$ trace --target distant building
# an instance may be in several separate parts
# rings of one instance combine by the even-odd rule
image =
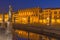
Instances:
[[[16,12],[12,12],[12,23],[16,22],[17,23],[23,24],[34,23],[32,24],[36,23],[47,24],[51,24],[49,23],[54,24],[60,24],[60,8],[48,8],[42,9],[38,7],[36,8],[37,7],[33,8],[21,9]],[[8,13],[6,13],[4,17],[5,19],[5,23],[8,19]],[[2,21],[2,14],[0,14],[0,24]]]

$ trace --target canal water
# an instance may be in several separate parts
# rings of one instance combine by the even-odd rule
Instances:
[[[43,35],[30,32],[20,30],[16,30],[12,33],[14,33],[13,37],[14,35],[13,40],[60,40],[60,39],[53,38],[49,37]],[[8,40],[11,40],[11,36],[9,36],[9,39],[8,36],[4,35],[4,31],[5,32],[3,29],[0,29],[0,40],[6,40],[8,38]]]
[[[16,32],[16,38],[14,39],[21,40],[59,40],[57,39],[53,38],[42,35],[30,32],[19,30],[14,31]]]

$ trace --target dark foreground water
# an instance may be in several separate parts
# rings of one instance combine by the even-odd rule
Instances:
[[[18,30],[16,31],[17,35],[16,33],[17,40],[50,40],[50,39],[53,40],[57,40],[59,39],[51,38],[49,39],[49,37],[42,35],[34,33],[29,32],[29,33],[25,31]]]
[[[49,37],[42,35],[30,32],[20,30],[16,30],[15,33],[14,40],[50,40]],[[3,34],[5,33],[5,29],[0,29],[0,40],[5,40],[7,37]],[[60,40],[60,39],[51,38],[51,40]],[[9,38],[10,38],[10,37],[9,36]],[[8,38],[8,40],[9,40],[9,39]]]

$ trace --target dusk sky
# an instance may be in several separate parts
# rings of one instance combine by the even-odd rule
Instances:
[[[38,6],[42,8],[60,8],[60,0],[0,0],[0,12],[4,11],[2,12],[8,12],[8,6],[11,5],[12,5],[13,10],[16,11],[19,9],[25,8],[29,8],[38,7]]]

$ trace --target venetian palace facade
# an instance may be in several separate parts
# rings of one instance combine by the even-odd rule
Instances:
[[[43,24],[47,24],[51,23],[51,25],[54,24],[52,25],[56,24],[60,24],[60,8],[48,8],[42,9],[38,7],[33,8],[21,9],[15,12],[12,12],[12,23],[16,22],[17,23],[24,24],[28,24],[28,23],[32,24],[37,23]],[[4,16],[4,21],[7,22],[8,18],[8,13],[5,13]],[[0,15],[0,23],[2,23],[3,18],[1,13]]]

